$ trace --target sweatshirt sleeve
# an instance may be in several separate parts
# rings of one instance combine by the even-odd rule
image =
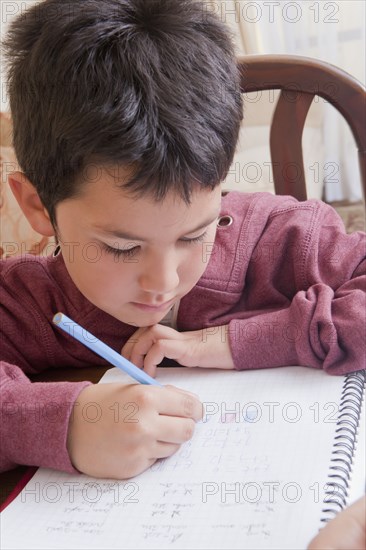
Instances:
[[[26,375],[70,365],[77,367],[96,363],[96,359],[87,355],[82,346],[80,350],[71,342],[71,353],[63,335],[56,331],[49,320],[64,298],[42,263],[34,257],[1,261],[1,331],[0,354],[0,390],[1,402],[0,437],[1,441],[0,458],[0,471],[8,470],[20,464],[47,467],[70,472],[75,472],[69,457],[66,444],[69,422],[72,406],[82,389],[91,383],[83,382],[32,383]]]
[[[81,390],[91,382],[70,383],[66,382],[50,383],[31,383],[20,368],[1,360],[0,367],[1,420],[0,431],[1,446],[0,461],[0,471],[8,470],[20,464],[46,467],[66,471],[71,473],[76,472],[70,461],[66,445],[69,421],[73,405]]]
[[[257,245],[247,275],[247,302],[241,310],[248,309],[248,303],[256,304],[256,311],[250,317],[240,319],[240,307],[237,316],[229,322],[229,337],[235,368],[244,369],[299,365],[323,369],[330,374],[340,375],[365,368],[366,302],[366,236],[362,231],[347,235],[342,221],[333,208],[319,201],[307,201],[302,208],[294,206],[274,213],[270,219],[264,235]]]

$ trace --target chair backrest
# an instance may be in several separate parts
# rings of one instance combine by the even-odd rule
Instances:
[[[350,127],[357,145],[360,170],[365,206],[366,204],[366,91],[364,86],[349,74],[333,65],[307,57],[287,55],[246,55],[238,58],[241,77],[241,90],[244,93],[265,90],[281,89],[281,92],[273,115],[270,132],[270,146],[275,192],[279,194],[293,195],[301,201],[307,198],[302,149],[302,133],[309,108],[315,96],[320,96],[333,105],[343,116]]]

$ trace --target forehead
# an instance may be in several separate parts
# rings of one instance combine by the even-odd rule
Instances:
[[[140,233],[147,228],[152,232],[159,230],[191,231],[197,226],[210,218],[218,215],[221,201],[221,192],[219,184],[214,190],[196,189],[192,192],[190,204],[186,204],[184,200],[174,192],[168,193],[164,199],[157,201],[149,195],[136,197],[122,186],[131,176],[131,171],[120,167],[111,170],[97,165],[92,165],[87,168],[78,195],[61,203],[58,209],[60,215],[67,209],[69,217],[76,216],[75,220],[87,227],[100,231],[109,231],[118,230],[124,232],[131,228]]]

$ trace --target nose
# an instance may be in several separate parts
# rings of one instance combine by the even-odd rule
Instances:
[[[147,293],[161,294],[165,295],[169,299],[179,284],[178,265],[177,258],[173,252],[168,252],[166,253],[153,253],[145,260],[138,280],[140,288]]]

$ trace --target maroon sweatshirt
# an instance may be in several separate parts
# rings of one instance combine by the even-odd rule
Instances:
[[[196,285],[180,302],[177,320],[177,330],[184,331],[228,325],[227,332],[236,369],[250,369],[294,365],[301,365],[324,369],[330,374],[342,374],[365,368],[366,298],[366,235],[360,231],[347,236],[341,220],[334,210],[324,203],[314,200],[299,202],[292,197],[274,196],[268,193],[243,194],[232,192],[223,197],[221,216],[231,216],[233,223],[218,228],[211,257],[203,275]],[[91,304],[79,291],[68,274],[62,254],[45,258],[27,255],[1,261],[1,439],[0,470],[10,469],[19,464],[42,466],[73,472],[73,468],[66,449],[67,430],[71,408],[79,393],[90,382],[72,383],[31,383],[26,375],[51,368],[78,367],[106,364],[99,357],[53,325],[52,318],[57,311],[63,312],[119,352],[126,341],[136,329],[119,321]]]

